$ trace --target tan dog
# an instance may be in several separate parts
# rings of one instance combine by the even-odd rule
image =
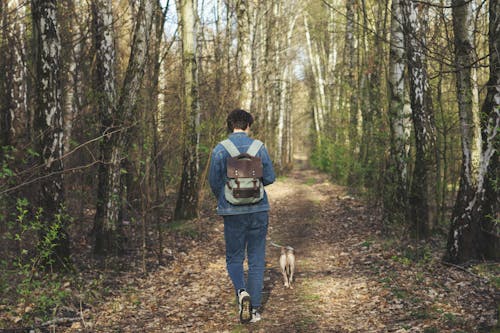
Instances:
[[[292,285],[294,272],[295,268],[295,260],[294,249],[289,246],[285,247],[281,247],[280,265],[284,280],[284,286],[287,288],[293,289]]]

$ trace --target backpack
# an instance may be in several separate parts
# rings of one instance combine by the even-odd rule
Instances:
[[[255,156],[264,143],[258,140],[254,140],[248,149],[246,153],[241,153],[235,145],[228,139],[221,142],[222,146],[226,149],[231,156],[227,158],[226,167],[227,165],[227,180],[224,190],[225,197],[227,201],[234,205],[242,205],[253,204],[261,201],[264,195],[264,191],[261,178],[263,177],[263,167],[261,158]]]

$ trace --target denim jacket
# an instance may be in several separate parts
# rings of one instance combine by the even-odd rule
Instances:
[[[236,215],[267,211],[270,209],[267,195],[264,190],[264,198],[259,202],[254,204],[244,205],[233,205],[226,200],[224,194],[224,186],[228,180],[227,176],[226,159],[231,156],[219,142],[213,150],[210,164],[209,177],[209,182],[211,189],[218,201],[217,210],[217,215]],[[262,181],[264,186],[271,184],[275,181],[275,175],[270,157],[265,147],[263,145],[255,156],[262,158],[263,168],[263,176]],[[229,139],[234,143],[241,153],[245,153],[253,141],[245,132],[237,132],[229,134]]]

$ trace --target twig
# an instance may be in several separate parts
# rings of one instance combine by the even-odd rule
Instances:
[[[485,278],[474,273],[461,266],[448,262],[447,262],[443,260],[442,263],[447,266],[455,268],[470,274],[471,275],[479,279],[485,279]]]
[[[86,328],[87,328],[87,325],[85,321],[83,313],[82,301],[81,298],[79,303],[80,309],[80,317],[83,324],[83,327]]]
[[[82,319],[78,317],[64,317],[62,318],[56,318],[54,319],[41,324],[40,327],[44,327],[53,325],[62,324],[80,321]]]

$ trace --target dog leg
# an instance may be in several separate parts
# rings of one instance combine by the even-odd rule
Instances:
[[[287,273],[286,271],[287,267],[287,258],[286,251],[283,247],[282,249],[280,259],[280,266],[282,273],[284,281],[284,286],[288,288],[289,287],[289,283]]]
[[[293,281],[294,272],[295,268],[295,257],[294,252],[292,249],[288,249],[287,252],[286,257],[287,265],[289,269],[289,285],[292,289],[294,288],[290,285]]]

